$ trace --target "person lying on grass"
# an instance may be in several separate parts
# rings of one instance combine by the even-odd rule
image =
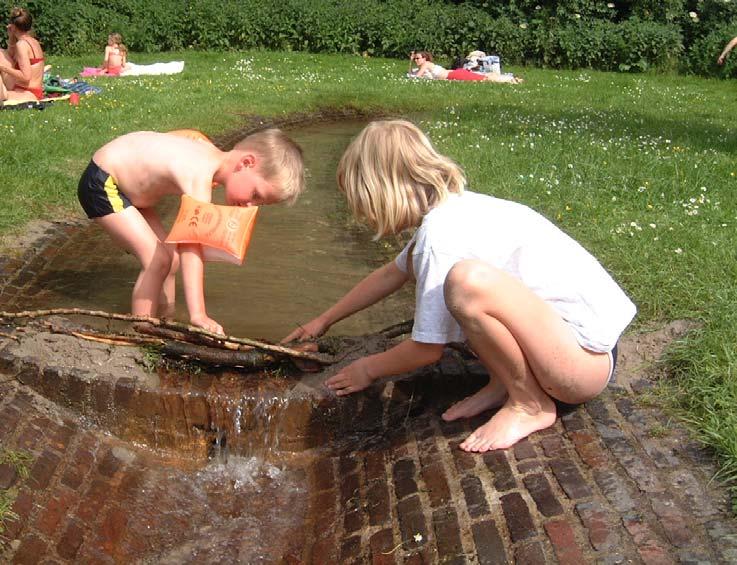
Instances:
[[[414,77],[419,78],[425,77],[440,80],[481,81],[516,84],[523,82],[523,79],[510,74],[504,74],[491,72],[487,73],[478,73],[462,68],[449,70],[433,62],[432,55],[426,51],[413,51],[410,55],[411,59],[419,68]]]
[[[412,336],[389,350],[354,361],[325,382],[339,396],[358,392],[383,377],[405,373],[440,360],[446,343],[466,341],[490,374],[490,382],[475,394],[448,408],[441,417],[446,420],[469,418],[490,409],[500,409],[459,445],[466,451],[479,452],[510,447],[533,432],[552,426],[556,418],[556,400],[572,404],[583,403],[601,393],[613,375],[618,338],[637,312],[635,306],[594,257],[543,216],[521,204],[465,190],[465,174],[455,162],[437,152],[422,131],[408,121],[374,121],[361,132],[342,156],[336,175],[353,215],[376,231],[376,239],[416,228],[414,235],[396,259],[371,273],[330,308],[286,337],[285,341],[310,339],[324,333],[330,326],[392,294],[411,279],[415,279],[416,303]]]
[[[211,202],[213,184],[224,185],[227,204],[233,206],[256,206],[295,200],[303,190],[305,182],[302,149],[279,129],[269,129],[246,137],[230,151],[222,151],[213,144],[190,138],[155,132],[133,132],[114,139],[95,152],[90,163],[79,181],[78,198],[88,216],[109,233],[113,240],[138,258],[141,268],[132,293],[132,314],[137,315],[174,317],[175,275],[181,259],[185,295],[191,323],[214,333],[224,333],[221,325],[209,317],[205,308],[203,282],[203,250],[200,244],[166,244],[167,233],[154,207],[166,194],[187,195],[199,201]]]

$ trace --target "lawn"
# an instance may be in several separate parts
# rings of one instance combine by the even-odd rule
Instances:
[[[717,451],[724,479],[737,480],[737,296],[735,259],[737,215],[737,146],[735,86],[730,82],[679,76],[517,69],[527,81],[521,86],[468,83],[410,81],[403,78],[408,62],[383,59],[254,51],[237,53],[182,53],[130,56],[135,63],[185,59],[185,72],[175,76],[95,79],[105,92],[84,99],[76,108],[61,102],[43,111],[0,112],[1,234],[16,232],[29,220],[77,214],[76,180],[95,149],[109,139],[131,130],[197,128],[213,136],[241,127],[249,116],[281,117],[333,108],[416,116],[439,148],[465,166],[473,189],[524,202],[553,219],[601,260],[640,308],[632,331],[678,319],[696,320],[701,328],[669,349],[665,368],[669,377],[659,399],[676,407],[700,437]],[[98,56],[48,59],[63,78],[97,63]]]

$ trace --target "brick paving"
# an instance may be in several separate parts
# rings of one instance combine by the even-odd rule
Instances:
[[[428,371],[345,399],[312,397],[310,402],[296,402],[293,390],[280,389],[284,396],[260,422],[243,418],[241,412],[264,404],[218,403],[212,399],[242,394],[232,375],[202,375],[179,388],[129,376],[111,381],[99,375],[76,376],[66,368],[33,367],[33,359],[14,362],[8,343],[0,354],[0,446],[30,453],[27,478],[10,465],[0,463],[0,490],[12,496],[17,520],[6,522],[0,562],[21,563],[250,563],[254,562],[299,563],[737,563],[737,528],[725,491],[712,479],[715,469],[708,455],[657,408],[638,402],[647,381],[640,381],[631,390],[613,386],[595,400],[559,418],[554,427],[531,436],[509,450],[480,455],[463,453],[457,446],[483,418],[446,424],[439,413],[479,382],[479,369],[454,352]],[[73,226],[53,225],[29,253],[4,261],[0,297],[3,309],[25,305],[34,281],[43,276],[48,250],[75,233]],[[177,427],[184,438],[205,432],[204,449],[192,450],[163,433]],[[267,437],[258,445],[237,439],[252,427],[258,437],[267,435],[269,422],[289,440]],[[206,459],[227,438],[229,462]],[[294,418],[276,418],[296,405]],[[121,425],[126,414],[136,426]]]

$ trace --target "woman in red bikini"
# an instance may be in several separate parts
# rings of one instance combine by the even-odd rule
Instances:
[[[7,27],[8,35],[8,50],[0,50],[0,73],[2,77],[0,84],[0,104],[6,100],[23,100],[34,101],[43,98],[44,53],[39,43],[31,34],[32,18],[29,12],[25,9],[16,7],[12,9]]]

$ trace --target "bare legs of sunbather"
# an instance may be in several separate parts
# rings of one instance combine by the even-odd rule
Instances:
[[[579,403],[591,399],[603,390],[609,378],[609,358],[607,354],[590,352],[579,345],[572,331],[556,311],[517,279],[480,261],[467,260],[457,263],[450,272],[445,282],[445,298],[448,308],[462,327],[470,345],[494,380],[478,392],[450,408],[442,417],[447,420],[474,416],[490,408],[502,406],[486,423],[477,429],[460,444],[462,450],[478,452],[507,448],[534,432],[551,426],[556,420],[556,407],[551,397],[570,403]]]

